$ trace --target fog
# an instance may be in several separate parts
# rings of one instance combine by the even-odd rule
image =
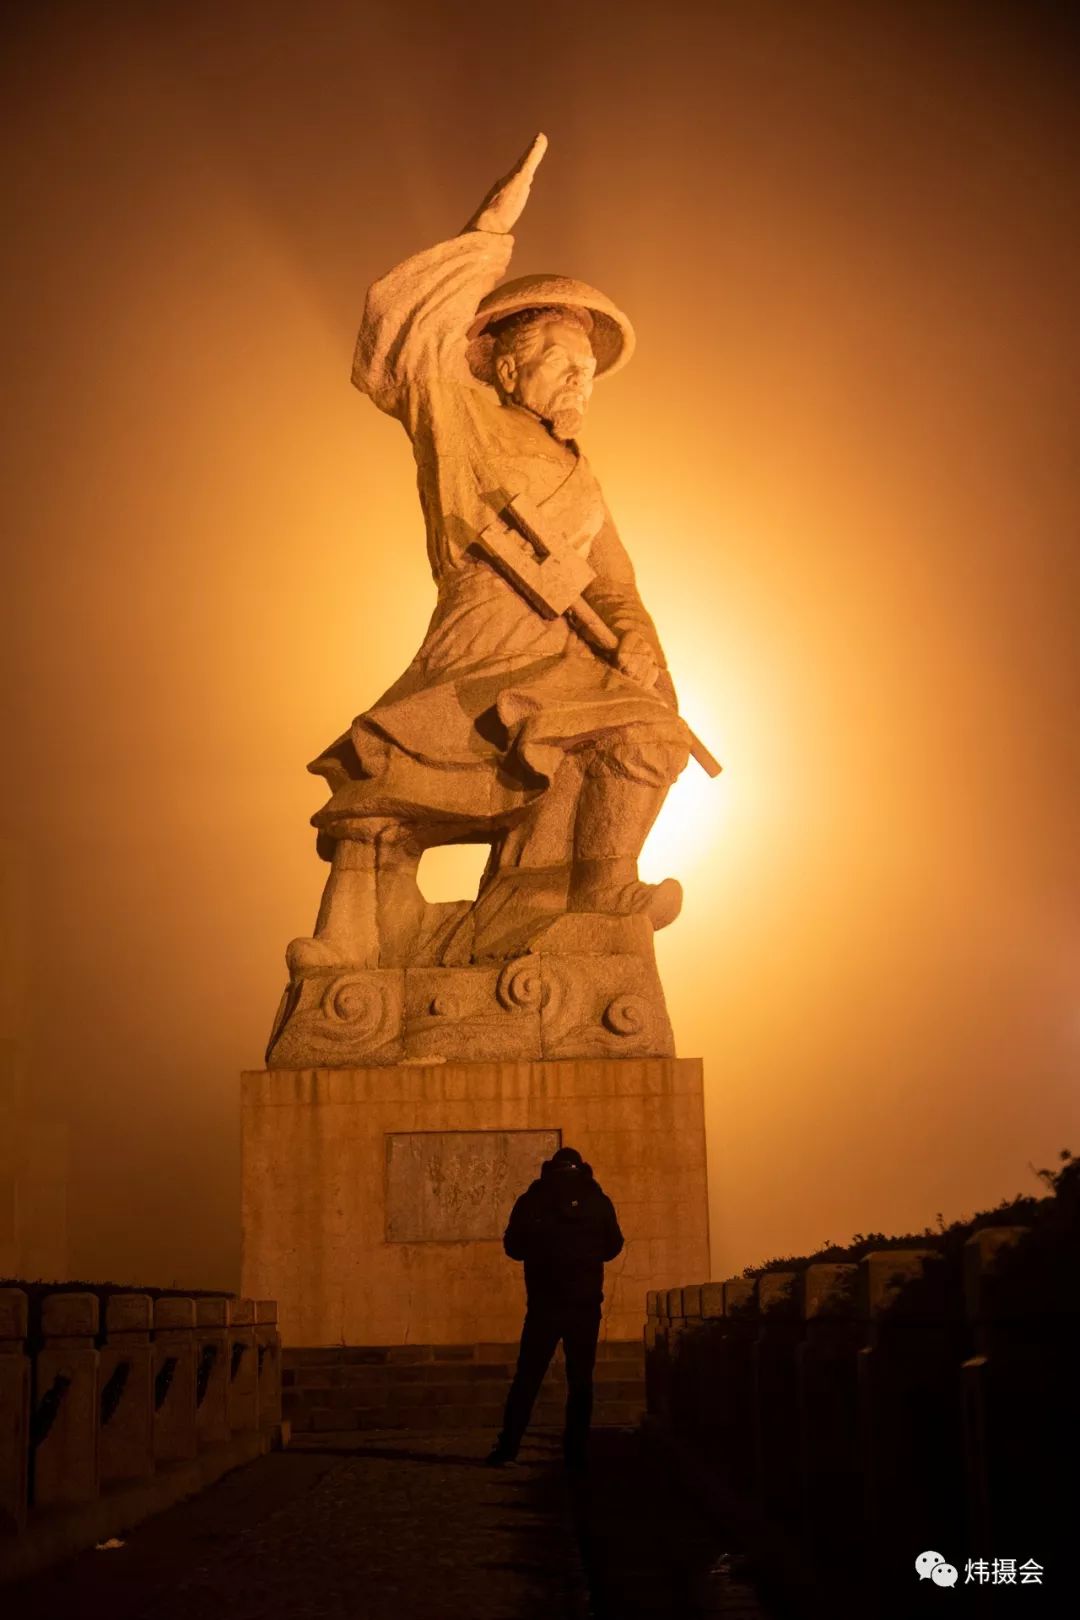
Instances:
[[[67,1146],[68,1275],[213,1288],[238,1283],[238,1072],[259,1066],[284,978],[285,943],[311,930],[324,874],[307,821],[324,794],[303,766],[396,678],[419,644],[434,600],[407,438],[348,384],[365,286],[403,256],[454,233],[539,128],[552,143],[520,224],[512,272],[559,270],[603,287],[635,321],[639,349],[627,370],[598,384],[582,440],[633,559],[690,721],[726,766],[715,783],[690,765],[646,847],[644,875],[681,877],[687,904],[657,948],[680,1055],[705,1059],[714,1276],[859,1231],[919,1229],[1036,1188],[1029,1167],[1079,1143],[1080,933],[1075,803],[1078,784],[1077,67],[1073,33],[1049,6],[555,3],[510,15],[503,5],[155,3],[15,4],[7,18],[5,192],[6,791],[2,827],[10,918],[4,1007],[19,1085]],[[476,874],[468,851],[424,868],[430,898],[458,895]]]

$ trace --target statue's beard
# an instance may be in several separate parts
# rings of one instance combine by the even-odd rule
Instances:
[[[554,437],[564,442],[574,438],[582,427],[585,413],[581,406],[563,406],[551,412],[547,419]]]
[[[575,437],[582,427],[587,403],[576,390],[564,385],[546,394],[526,387],[504,397],[527,410],[546,425],[557,440],[565,442]]]

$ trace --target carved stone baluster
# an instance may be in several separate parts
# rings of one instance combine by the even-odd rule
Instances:
[[[230,1363],[229,1406],[230,1429],[233,1433],[253,1431],[258,1428],[258,1376],[255,1334],[255,1302],[250,1299],[230,1299],[228,1303]]]
[[[200,1449],[223,1443],[229,1439],[231,1433],[229,1419],[230,1351],[228,1324],[229,1300],[224,1297],[204,1296],[195,1299],[196,1315],[195,1347],[196,1351],[196,1432]]]
[[[13,1288],[0,1290],[0,1414],[4,1414],[0,1426],[0,1533],[24,1528],[27,1513],[31,1371],[25,1348],[28,1325],[28,1300],[25,1291]]]
[[[33,1506],[40,1508],[86,1502],[99,1494],[99,1352],[96,1343],[100,1308],[95,1293],[53,1293],[42,1301],[42,1330],[44,1343],[36,1358],[33,1414],[31,1420]]]
[[[151,1341],[153,1302],[149,1294],[110,1294],[105,1303],[106,1341],[100,1352],[100,1467],[102,1486],[145,1478],[154,1472],[154,1397],[155,1349]]]
[[[195,1304],[192,1298],[163,1298],[155,1301],[155,1410],[154,1437],[155,1457],[159,1463],[183,1461],[194,1457],[197,1449],[196,1422]]]

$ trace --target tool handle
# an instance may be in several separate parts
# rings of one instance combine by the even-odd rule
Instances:
[[[619,644],[619,637],[593,609],[580,596],[569,610],[573,622],[588,639],[605,652],[615,651]]]
[[[717,778],[721,773],[722,767],[706,746],[688,726],[691,741],[690,752],[693,757],[710,778]]]
[[[606,623],[581,597],[568,611],[571,621],[584,637],[605,652],[615,651],[619,644],[619,638]],[[690,730],[691,745],[690,750],[692,756],[712,779],[721,773],[722,767],[702,741]]]

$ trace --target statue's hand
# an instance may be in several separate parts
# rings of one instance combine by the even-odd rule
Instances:
[[[648,640],[640,631],[630,630],[621,636],[615,657],[616,665],[620,671],[637,684],[647,689],[655,686],[660,674],[660,665]]]
[[[499,181],[493,186],[476,212],[465,226],[465,230],[478,230],[507,235],[512,230],[527,201],[535,172],[547,148],[547,137],[539,132],[509,175]]]

